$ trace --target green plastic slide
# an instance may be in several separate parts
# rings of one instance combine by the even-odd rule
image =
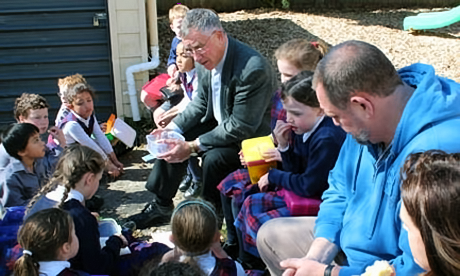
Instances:
[[[448,11],[441,12],[425,13],[421,13],[416,16],[409,16],[404,19],[404,30],[421,30],[441,28],[455,23],[460,21],[460,6],[452,9]]]

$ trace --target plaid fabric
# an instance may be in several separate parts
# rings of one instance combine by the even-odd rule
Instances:
[[[245,197],[244,195],[247,190],[252,186],[249,175],[248,171],[245,167],[245,169],[239,169],[234,172],[229,174],[226,178],[223,179],[217,187],[220,192],[224,195],[228,197],[233,197],[240,207]]]
[[[250,194],[254,193],[251,189],[251,184],[249,175],[247,169],[240,169],[230,174],[220,182],[220,183],[217,187],[221,193],[228,197],[233,197],[240,207],[246,197],[246,194]],[[275,127],[277,119],[278,120],[286,121],[286,112],[283,108],[281,97],[281,89],[278,89],[275,93],[272,98],[271,121],[271,127],[272,131]]]
[[[19,206],[17,207],[11,207],[7,209],[7,212],[3,220],[0,220],[0,275],[9,275],[12,271],[15,262],[22,254],[22,249],[17,241],[17,237],[18,231],[23,222],[23,219],[26,208],[25,206]]]
[[[278,120],[286,121],[286,112],[283,107],[281,99],[281,89],[279,88],[275,93],[272,98],[271,120],[270,124],[272,131],[275,127],[277,119]]]
[[[279,195],[277,191],[274,192],[258,193],[248,196],[244,202],[241,210],[235,222],[235,226],[241,230],[243,237],[243,246],[244,250],[260,258],[256,245],[257,233],[262,224],[274,218],[290,216],[290,212],[288,209],[283,197]]]

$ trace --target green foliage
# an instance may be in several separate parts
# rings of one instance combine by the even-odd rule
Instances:
[[[283,10],[284,9],[289,9],[290,7],[290,1],[288,0],[282,0],[281,2]]]

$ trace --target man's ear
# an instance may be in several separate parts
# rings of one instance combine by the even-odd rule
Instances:
[[[359,94],[354,96],[350,97],[350,102],[351,108],[355,110],[363,118],[369,119],[373,116],[375,111],[373,103],[371,102],[369,98]]]

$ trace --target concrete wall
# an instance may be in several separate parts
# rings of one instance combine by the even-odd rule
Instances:
[[[125,76],[126,69],[130,66],[148,61],[147,23],[146,21],[145,0],[108,0],[108,11],[111,41],[114,83],[116,104],[118,117],[132,117],[130,102],[129,97],[125,92],[127,92],[126,75]],[[148,71],[135,74],[137,92],[139,93],[143,84],[148,81]],[[139,107],[143,108],[141,102]]]

